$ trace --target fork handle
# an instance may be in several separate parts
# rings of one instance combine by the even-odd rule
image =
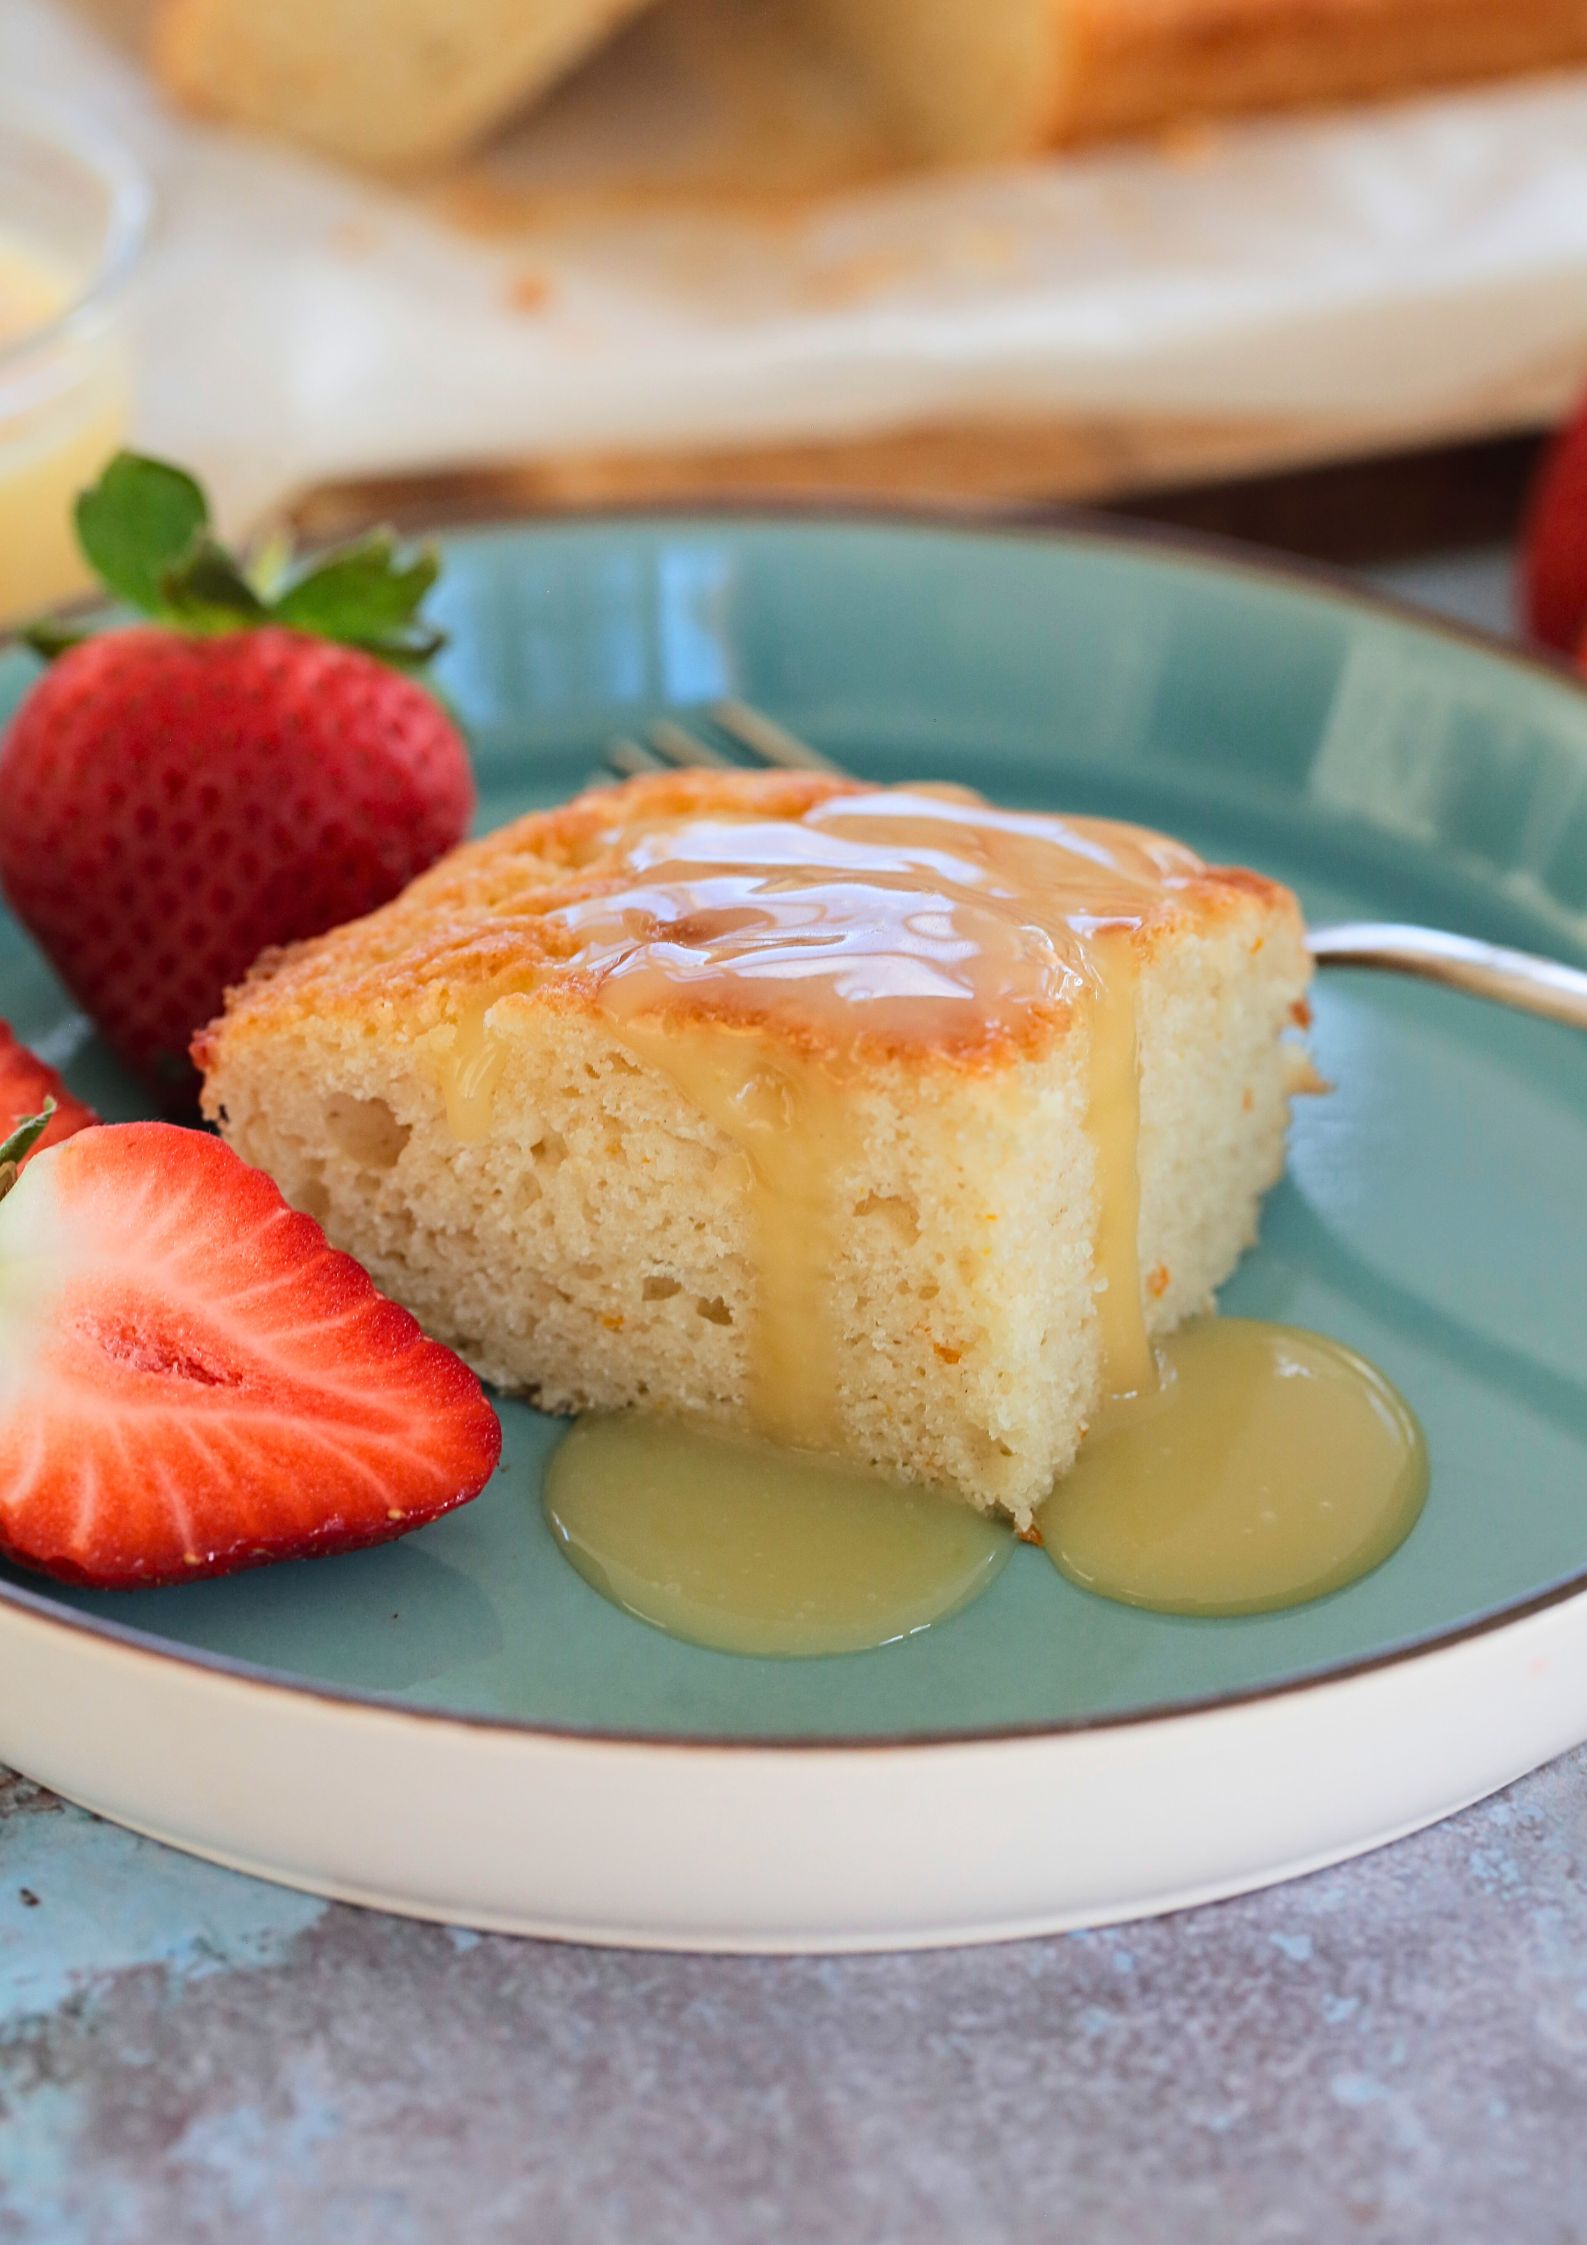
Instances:
[[[1587,973],[1563,962],[1433,928],[1404,924],[1361,922],[1319,927],[1309,931],[1309,949],[1319,967],[1348,967],[1410,975],[1571,1026],[1587,1029]]]

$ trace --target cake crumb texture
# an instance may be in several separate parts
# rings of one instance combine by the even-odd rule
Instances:
[[[557,910],[612,887],[623,838],[704,814],[798,820],[847,784],[813,776],[687,773],[597,791],[463,847],[369,918],[264,961],[197,1045],[207,1115],[391,1292],[489,1379],[556,1412],[635,1408],[751,1426],[760,1272],[754,1182],[743,1150],[616,1032]],[[1098,1169],[1088,1128],[1090,1020],[1084,1007],[1056,1004],[1025,1038],[952,1049],[923,1036],[841,1052],[802,1044],[777,1014],[725,1028],[693,999],[680,1002],[669,1035],[742,1039],[746,1065],[839,1082],[843,1123],[825,1179],[835,1244],[825,1307],[836,1391],[835,1442],[844,1453],[902,1478],[938,1484],[1027,1525],[1103,1400],[1095,1274]],[[1290,892],[1249,872],[1206,870],[1172,891],[1138,929],[1140,1265],[1148,1327],[1159,1334],[1205,1306],[1255,1234],[1261,1196],[1282,1168],[1295,1021],[1310,975],[1300,914]]]

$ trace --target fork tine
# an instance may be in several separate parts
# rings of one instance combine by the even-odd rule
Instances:
[[[697,737],[672,719],[657,720],[649,729],[646,743],[654,755],[670,765],[682,768],[708,767],[715,768],[730,768],[731,760],[704,740]]]
[[[735,769],[734,760],[675,720],[663,718],[649,726],[643,743],[631,737],[617,737],[608,744],[602,759],[608,769],[625,778],[670,769],[706,768]],[[717,726],[758,764],[775,768],[841,774],[843,768],[758,711],[731,699],[715,706],[710,713]]]
[[[636,741],[625,737],[618,737],[609,742],[602,754],[601,763],[620,778],[629,778],[659,771],[665,768],[660,759]]]
[[[755,709],[732,699],[715,704],[711,714],[716,724],[757,760],[781,768],[821,772],[842,776],[842,767]]]

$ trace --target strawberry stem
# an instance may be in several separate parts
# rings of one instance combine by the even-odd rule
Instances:
[[[42,1111],[19,1122],[11,1132],[0,1144],[0,1199],[4,1198],[15,1183],[22,1164],[47,1129],[56,1111],[57,1103],[53,1096],[47,1095]]]
[[[123,451],[111,460],[96,483],[78,496],[74,517],[80,546],[110,595],[159,624],[195,636],[215,636],[274,624],[361,650],[404,672],[420,672],[444,643],[444,635],[420,613],[440,567],[432,550],[403,550],[390,530],[378,529],[350,545],[294,567],[289,543],[279,539],[266,545],[249,568],[213,534],[206,495],[194,477],[171,463]],[[44,619],[24,636],[48,660],[70,649],[86,632]]]

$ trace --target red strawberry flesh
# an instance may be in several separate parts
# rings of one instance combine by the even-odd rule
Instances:
[[[164,1123],[88,1128],[30,1163],[0,1206],[0,1551],[23,1565],[78,1584],[114,1588],[196,1579],[278,1559],[325,1554],[391,1539],[474,1497],[500,1457],[500,1428],[474,1374],[377,1288],[357,1262],[329,1248],[317,1223],[289,1209],[272,1182],[210,1136]]]
[[[57,1071],[42,1061],[18,1041],[8,1025],[0,1020],[0,1140],[4,1139],[20,1122],[43,1111],[46,1101],[52,1098],[57,1103],[49,1124],[26,1160],[98,1121],[95,1112],[71,1093]]]
[[[1563,653],[1578,654],[1587,633],[1587,408],[1587,403],[1558,437],[1545,458],[1530,500],[1523,546],[1523,601],[1527,626],[1540,642]]]

